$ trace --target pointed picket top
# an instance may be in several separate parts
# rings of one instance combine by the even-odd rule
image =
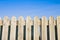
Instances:
[[[46,19],[45,20],[47,26],[48,25],[48,21],[46,17],[47,16],[42,16],[42,20]]]
[[[8,40],[8,28],[10,24],[10,21],[8,17],[6,15],[3,19],[3,27],[2,36],[2,40]]]
[[[44,15],[42,18],[42,40],[47,40],[47,29],[48,21],[46,17]]]
[[[40,33],[38,29],[39,29],[40,25],[40,20],[37,15],[36,17],[35,15],[34,20],[34,40],[39,40]]]
[[[55,17],[51,16],[49,18],[49,28],[50,36],[50,40],[55,40],[55,27],[54,22],[54,18]]]
[[[49,18],[50,22],[52,20],[54,24],[54,18],[55,17],[51,16]]]
[[[57,26],[60,26],[60,16],[57,16]]]
[[[51,23],[49,23],[50,25],[52,23],[54,24],[54,17],[52,16],[49,17],[49,22],[51,22]],[[51,21],[52,21],[52,22]]]
[[[57,32],[58,40],[60,40],[60,16],[57,16],[57,30],[58,34]]]
[[[12,16],[11,20],[15,20],[16,21],[17,20],[15,16]]]
[[[10,25],[10,21],[8,17],[9,16],[5,16],[3,19],[3,24],[6,25]]]
[[[10,36],[10,40],[16,40],[16,30],[17,20],[15,16],[14,15],[11,19],[11,25]]]
[[[42,25],[41,24],[40,22],[41,22],[39,18],[37,17],[39,16],[35,16],[34,19],[34,21],[38,23],[38,25]]]
[[[49,19],[54,19],[54,17],[52,16],[50,16]]]
[[[2,24],[2,20],[0,16],[0,27]]]
[[[12,16],[11,20],[11,24],[13,24],[17,25],[17,20],[15,16]]]
[[[30,16],[27,16],[26,20],[28,23],[29,21],[32,26],[33,24],[33,22]]]
[[[24,16],[20,16],[18,19],[18,23],[22,25],[25,25],[25,21],[23,17]],[[21,23],[22,22],[24,23]]]
[[[23,28],[24,30],[25,21],[23,17],[21,15],[18,19],[18,40],[23,40],[24,36],[24,31]]]
[[[31,40],[31,27],[33,24],[33,22],[30,16],[27,16],[26,21],[26,40]]]
[[[60,21],[58,20],[60,20],[60,16],[57,16],[57,21],[60,25]]]

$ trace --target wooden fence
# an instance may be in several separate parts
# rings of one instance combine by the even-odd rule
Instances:
[[[21,15],[18,19],[18,21],[14,15],[11,19],[11,21],[6,15],[2,20],[0,17],[0,40],[60,40],[60,16],[57,16],[57,18],[55,20],[54,17],[50,16],[48,20],[44,15],[42,18],[38,18],[36,15],[34,18],[34,19],[33,21],[29,15],[26,19],[25,21],[24,19]]]

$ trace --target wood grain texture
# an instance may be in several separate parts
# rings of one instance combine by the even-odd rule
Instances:
[[[11,19],[11,25],[10,36],[10,40],[16,40],[16,29],[17,21],[15,16],[14,15]]]
[[[49,18],[49,28],[50,40],[55,40],[55,28],[54,19],[51,15]]]
[[[30,16],[27,16],[26,23],[26,40],[31,40],[31,27],[33,23]]]
[[[25,21],[23,17],[21,15],[18,19],[18,40],[23,40],[24,36],[24,29]]]
[[[8,31],[10,31],[9,34],[11,35],[9,36],[10,37],[9,39],[11,40],[16,40],[16,37],[18,40],[23,40],[26,39],[26,40],[33,40],[31,39],[32,38],[32,33],[35,33],[33,34],[33,38],[34,40],[39,40],[39,37],[41,38],[41,40],[48,40],[48,37],[49,37],[49,40],[56,40],[58,38],[58,40],[60,40],[60,16],[57,16],[57,19],[55,19],[51,15],[47,21],[47,18],[45,16],[42,17],[40,21],[40,18],[37,17],[37,16],[34,17],[33,21],[30,16],[27,16],[26,20],[24,20],[24,18],[21,16],[18,18],[18,20],[16,19],[16,17],[14,16],[11,18],[11,20],[9,20],[9,18],[7,16],[4,17],[2,21],[1,17],[0,17],[0,32],[1,32],[0,35],[2,35],[0,36],[0,39],[2,39],[2,40],[8,40]],[[24,30],[26,25],[26,30]],[[18,28],[18,31],[17,31],[17,28]],[[26,35],[24,34],[26,32]],[[49,29],[47,29],[49,27]],[[47,34],[49,32],[49,34]],[[40,28],[40,27],[42,27]],[[2,29],[2,28],[4,28]],[[34,29],[32,30],[32,29]],[[40,30],[40,29],[42,29]],[[56,29],[58,29],[56,30]],[[56,33],[56,32],[58,32]],[[18,34],[16,35],[16,34]],[[2,38],[1,37],[2,36]],[[57,28],[56,27],[57,27]],[[9,30],[8,30],[9,29]],[[17,32],[16,32],[17,31]],[[18,33],[17,32],[18,32]],[[41,32],[41,33],[40,33]],[[56,35],[55,34],[56,34]],[[18,37],[17,37],[18,36]],[[57,37],[57,38],[56,37]]]
[[[42,18],[42,40],[47,40],[47,27],[48,23],[46,17],[44,15]]]
[[[60,16],[58,16],[57,19],[57,32],[58,40],[60,40]]]
[[[1,40],[2,29],[1,31],[1,29],[3,24],[2,21],[1,16],[0,19],[0,40]]]
[[[2,20],[0,16],[0,27],[2,24]]]
[[[6,15],[3,20],[3,27],[2,36],[2,40],[8,40],[8,29],[10,22],[8,17]]]
[[[36,15],[34,18],[34,40],[39,40],[39,38],[40,32],[39,34],[40,29],[39,31],[40,25],[40,21],[38,17]]]

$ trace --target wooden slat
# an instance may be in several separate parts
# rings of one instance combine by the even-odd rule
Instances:
[[[15,16],[13,16],[11,20],[11,25],[10,36],[10,40],[16,40],[16,24],[17,26],[16,22],[17,24],[16,20],[17,21]]]
[[[2,20],[0,16],[0,27],[2,24]]]
[[[40,21],[39,19],[36,15],[34,18],[34,40],[39,40],[39,38],[40,32],[39,34],[40,29],[39,31]]]
[[[57,19],[57,32],[58,40],[60,40],[60,16],[58,16]]]
[[[2,29],[2,20],[0,16],[0,40],[1,40],[1,36],[2,32],[1,27]]]
[[[5,16],[3,20],[3,27],[2,36],[2,40],[8,40],[8,27],[10,23],[10,22],[7,16]]]
[[[0,16],[0,18],[0,34],[1,36],[1,32],[2,20]]]
[[[55,40],[55,28],[54,19],[51,15],[49,18],[49,28],[50,40]]]
[[[31,16],[27,16],[26,23],[26,40],[31,40],[31,26],[33,23],[30,17]]]
[[[23,40],[24,35],[24,31],[23,31],[25,23],[24,19],[21,15],[18,20],[18,40]]]
[[[47,40],[47,24],[48,24],[47,20],[45,16],[43,16],[42,19],[42,40]]]

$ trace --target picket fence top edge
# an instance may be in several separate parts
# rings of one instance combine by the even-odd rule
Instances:
[[[16,18],[18,20],[20,18],[21,18],[25,19],[23,16],[15,17],[17,16],[8,17],[10,16],[5,16],[3,17],[4,18],[0,17],[0,20],[2,20],[6,17],[9,19]],[[43,19],[42,18],[44,17],[48,19],[52,17],[53,19],[54,17],[53,16],[45,17],[47,16],[42,16],[41,18],[37,16],[34,16],[33,19],[35,18]],[[32,17],[31,16],[27,16],[26,18],[27,20],[27,18],[31,18],[32,20]],[[56,16],[58,17],[55,17],[55,19],[60,18],[60,16]]]

